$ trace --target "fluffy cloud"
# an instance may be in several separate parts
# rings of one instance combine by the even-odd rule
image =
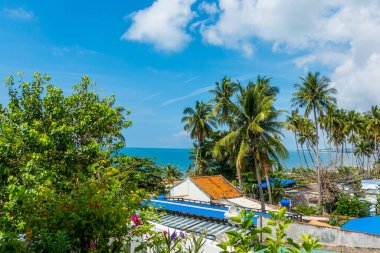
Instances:
[[[380,1],[373,0],[357,1],[353,0],[319,1],[297,0],[286,1],[280,0],[219,0],[219,18],[215,23],[202,26],[201,32],[205,42],[214,45],[238,50],[247,56],[252,55],[255,49],[255,42],[263,41],[272,45],[273,51],[304,54],[294,60],[296,67],[305,69],[320,64],[324,65],[332,69],[330,75],[334,86],[339,90],[338,101],[341,106],[359,109],[368,109],[369,104],[378,104],[380,100],[380,86],[379,82],[380,72]]]
[[[199,31],[205,43],[216,46],[240,51],[246,56],[252,56],[257,49],[256,43],[271,45],[274,52],[285,52],[291,55],[298,55],[294,60],[295,67],[306,70],[325,66],[332,71],[326,74],[330,76],[334,85],[338,90],[338,101],[341,106],[360,109],[367,109],[370,104],[379,104],[380,98],[380,21],[380,1],[376,0],[322,0],[318,1],[302,0],[222,0],[214,1],[198,0],[198,6],[196,15],[191,9],[196,0],[157,0],[151,6],[132,15],[132,24],[122,38],[126,39],[152,43],[156,49],[167,51],[179,51],[192,39],[186,30]]]
[[[185,47],[187,43],[191,40],[191,36],[186,33],[186,28],[191,20],[192,20],[195,14],[191,9],[192,4],[197,0],[157,0],[149,7],[132,14],[131,19],[132,19],[132,23],[128,30],[123,34],[122,39],[127,40],[143,42],[152,44],[157,50],[170,52],[173,51],[179,51]]]

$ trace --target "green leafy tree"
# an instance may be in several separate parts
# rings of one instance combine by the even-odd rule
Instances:
[[[334,205],[335,206],[335,210],[333,212],[334,215],[338,215],[354,217],[364,217],[369,216],[369,209],[370,205],[368,202],[364,202],[359,200],[358,197],[350,197],[342,195],[339,199]]]
[[[134,183],[122,180],[131,176],[128,158],[120,157],[120,149],[125,146],[122,130],[130,126],[131,122],[125,118],[130,114],[124,108],[115,105],[115,96],[101,97],[88,77],[84,76],[81,82],[73,87],[72,94],[66,96],[61,89],[50,84],[50,76],[35,73],[31,82],[24,81],[21,73],[18,82],[12,75],[5,81],[8,89],[8,104],[1,105],[0,126],[0,232],[2,252],[24,252],[27,246],[29,251],[46,252],[59,242],[63,242],[64,235],[70,245],[70,252],[87,252],[94,249],[101,251],[117,251],[124,247],[125,238],[132,238],[131,233],[138,234],[151,226],[145,221],[145,212],[150,213],[149,209],[141,205],[141,201],[147,197],[145,191],[136,189],[136,177],[146,172],[141,170],[133,179]],[[128,219],[135,214],[137,209],[141,211],[139,227]],[[18,239],[20,235],[24,235],[24,242]],[[48,242],[41,246],[40,241]],[[64,243],[61,248],[64,253]],[[124,163],[119,162],[124,158]]]

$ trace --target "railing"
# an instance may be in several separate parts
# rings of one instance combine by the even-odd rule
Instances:
[[[231,206],[232,205],[228,205],[219,203],[210,202],[206,201],[195,200],[183,198],[179,198],[173,197],[174,198],[170,198],[170,200],[174,200],[192,203],[209,205],[214,206],[222,207],[226,207],[227,208]],[[265,210],[264,213],[261,209],[249,208],[239,205],[236,204],[237,207],[241,209],[246,209],[244,210],[251,211],[257,213],[259,213],[270,214],[268,210]],[[286,217],[291,219],[294,220],[302,221],[302,215],[297,213],[287,212],[286,215]]]

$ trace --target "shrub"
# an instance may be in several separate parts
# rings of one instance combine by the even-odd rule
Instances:
[[[361,201],[356,197],[340,196],[339,200],[334,204],[335,209],[333,212],[334,215],[348,216],[353,217],[365,217],[370,215],[370,205],[371,204],[366,201]]]
[[[295,208],[295,210],[303,215],[317,214],[318,211],[317,208],[313,207],[314,206],[309,206],[297,205]]]

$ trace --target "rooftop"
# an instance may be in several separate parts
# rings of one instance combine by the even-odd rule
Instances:
[[[221,175],[213,175],[215,176],[210,176],[192,177],[191,180],[200,188],[206,193],[213,199],[215,200],[223,198],[234,198],[242,196],[241,192],[239,191]]]
[[[206,218],[194,217],[176,213],[169,213],[159,219],[161,220],[154,222],[171,228],[172,228],[184,231],[199,233],[206,231],[208,238],[214,240],[219,236],[223,236],[224,233],[231,230],[237,230],[238,232],[242,232],[239,228],[234,226],[230,224],[226,221],[211,220]]]
[[[371,216],[373,217],[368,217],[355,219],[351,220],[344,224],[341,228],[347,230],[364,233],[372,234],[376,235],[380,235],[380,216]]]

